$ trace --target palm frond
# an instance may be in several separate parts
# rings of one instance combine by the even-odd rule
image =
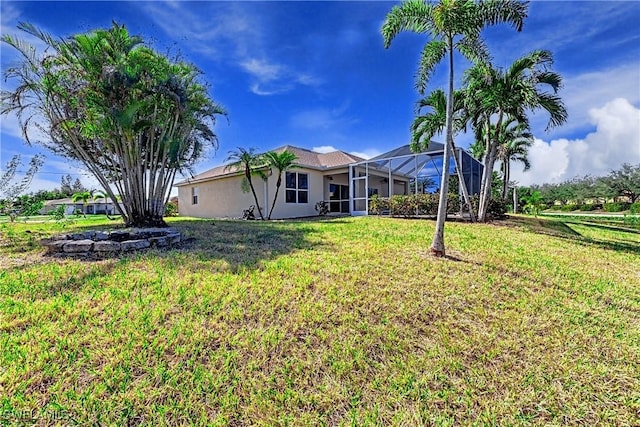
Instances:
[[[431,28],[430,19],[432,15],[433,6],[422,0],[409,0],[398,6],[394,6],[387,15],[381,29],[381,33],[383,37],[384,47],[388,48],[395,37],[402,31],[410,31],[418,33],[425,33]]]

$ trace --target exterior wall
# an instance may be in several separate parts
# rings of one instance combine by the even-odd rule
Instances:
[[[304,173],[308,174],[308,182],[309,186],[308,193],[308,203],[286,203],[286,184],[285,173],[283,173],[282,181],[282,185],[279,191],[275,207],[273,212],[272,219],[279,219],[314,216],[318,214],[315,208],[316,203],[325,199],[326,188],[328,187],[323,172],[309,169],[299,168],[291,170],[291,172]],[[274,175],[268,178],[268,193],[269,207],[270,209],[276,189],[277,176]]]
[[[178,187],[178,196],[179,214],[182,216],[188,216],[202,218],[241,218],[244,210],[255,204],[252,192],[244,193],[241,188],[242,176],[232,176],[211,181],[195,183]],[[198,187],[198,204],[192,204],[192,188]],[[258,179],[253,181],[260,199],[260,186],[262,186],[261,180]],[[254,213],[258,216],[257,208]],[[261,208],[263,203],[261,200]]]
[[[244,209],[256,204],[251,192],[244,193],[241,189],[242,176],[232,176],[203,182],[190,184],[178,187],[178,202],[180,215],[202,218],[241,218]],[[324,177],[322,172],[303,168],[292,169],[291,172],[308,173],[308,203],[286,203],[286,178],[284,172],[282,178],[282,184],[278,193],[276,204],[273,211],[272,219],[279,219],[312,216],[317,215],[315,204],[324,199]],[[256,176],[253,182],[263,214],[266,219],[276,191],[277,175],[268,177],[267,183]],[[193,187],[198,187],[198,204],[194,205],[192,201],[192,191]],[[258,209],[253,212],[258,217]]]

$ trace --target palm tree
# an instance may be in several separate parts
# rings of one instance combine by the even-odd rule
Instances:
[[[109,210],[107,207],[108,203],[107,200],[109,196],[106,192],[98,190],[97,190],[93,192],[93,200],[96,201],[102,199],[104,199],[105,207],[105,215],[109,220],[113,220],[115,218],[111,218]],[[116,204],[118,204],[118,200],[112,201]]]
[[[266,161],[268,166],[277,170],[278,176],[276,184],[276,190],[271,208],[267,217],[270,221],[277,199],[278,193],[282,183],[282,173],[296,167],[294,163],[297,159],[297,156],[293,153],[285,149],[282,153],[273,152],[273,151],[265,153],[264,158]]]
[[[432,255],[445,256],[444,233],[444,225],[446,219],[450,156],[453,146],[454,49],[473,62],[488,58],[487,49],[480,37],[481,30],[486,26],[504,22],[510,24],[519,32],[522,28],[524,19],[527,14],[527,2],[515,0],[490,0],[476,3],[472,0],[442,0],[437,3],[427,3],[422,0],[409,0],[398,6],[394,6],[387,16],[381,30],[385,48],[388,48],[391,42],[399,32],[406,31],[427,34],[431,39],[423,48],[417,76],[416,86],[420,94],[424,93],[426,84],[438,64],[447,54],[448,70],[448,81],[445,129],[445,145],[437,221],[431,249]]]
[[[86,217],[86,208],[88,201],[92,196],[92,193],[89,191],[85,191],[81,192],[73,193],[72,198],[73,203],[77,203],[82,200],[83,206],[83,216]]]
[[[510,179],[511,162],[521,162],[524,166],[524,171],[530,170],[531,165],[528,156],[528,150],[533,144],[534,140],[533,136],[527,126],[521,123],[516,122],[512,117],[504,122],[500,143],[497,150],[497,158],[501,163],[501,167],[503,174],[503,179],[502,198],[506,200],[508,195],[508,186]]]
[[[465,77],[468,104],[467,109],[471,115],[477,139],[482,138],[484,143],[483,158],[484,165],[478,214],[479,220],[484,221],[486,217],[486,211],[491,194],[491,176],[496,159],[504,121],[512,118],[528,127],[527,112],[542,109],[551,115],[546,129],[563,124],[567,118],[567,111],[557,92],[561,85],[561,75],[547,70],[554,60],[550,51],[538,50],[515,61],[507,70],[497,69],[487,62],[475,64],[467,73]],[[548,85],[554,92],[549,94],[541,89]]]
[[[259,173],[258,168],[265,166],[265,163],[262,155],[256,154],[254,148],[245,149],[239,146],[236,151],[231,150],[225,162],[232,161],[226,168],[234,168],[237,170],[243,169],[245,181],[248,185],[253,195],[257,209],[261,219],[264,220],[264,218],[253,183],[252,177],[255,173]]]
[[[39,30],[33,25],[22,23],[17,27],[46,44],[46,51],[39,55],[29,43],[4,33],[0,40],[21,53],[21,62],[7,69],[5,77],[13,83],[14,91],[2,91],[0,114],[15,113],[19,119],[25,140],[35,128],[47,133],[38,143],[54,153],[82,163],[95,177],[113,201],[117,190],[123,202],[116,205],[128,226],[166,226],[163,215],[176,174],[187,171],[203,156],[207,145],[217,146],[217,137],[213,130],[217,115],[226,115],[225,109],[211,99],[208,88],[200,80],[200,71],[186,62],[176,61],[143,45],[140,37],[130,35],[126,28],[114,22],[111,28],[92,31],[65,39],[58,39]]]
[[[445,127],[446,121],[446,98],[444,93],[441,89],[437,89],[419,101],[416,107],[416,113],[419,114],[422,109],[430,107],[431,111],[423,115],[418,115],[414,120],[411,127],[412,135],[411,149],[415,152],[419,152],[428,147],[432,137],[436,134],[442,133]],[[465,91],[454,91],[454,134],[465,128],[465,118],[462,113],[464,108],[464,101]],[[466,181],[463,179],[459,181],[461,185],[464,200],[470,213],[471,221],[475,223],[475,217],[473,205],[467,189]],[[458,157],[454,155],[453,157],[458,177],[463,177],[461,166],[458,161]],[[455,153],[455,143],[452,148],[452,152]]]

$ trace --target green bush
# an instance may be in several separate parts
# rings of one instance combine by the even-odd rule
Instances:
[[[178,207],[177,203],[173,202],[168,202],[166,206],[165,207],[165,217],[174,217],[178,216]]]
[[[640,202],[635,202],[629,206],[630,213],[633,214],[640,214]]]
[[[580,211],[593,211],[599,208],[599,205],[593,204],[580,204],[579,207]]]
[[[439,193],[429,194],[393,195],[389,198],[381,197],[377,195],[372,196],[369,201],[369,213],[379,215],[384,214],[388,214],[392,216],[399,216],[407,218],[419,215],[433,216],[437,215],[439,200]],[[449,194],[447,205],[447,213],[452,214],[459,212],[460,208],[460,200],[457,194]]]
[[[578,210],[579,206],[574,204],[567,204],[562,206],[561,206],[560,210],[563,212],[569,212],[573,211]]]
[[[498,219],[502,219],[506,217],[506,213],[508,208],[508,202],[501,198],[497,198],[495,199],[491,199],[487,207],[487,214],[492,218]]]
[[[603,209],[607,212],[621,212],[626,210],[630,207],[629,203],[615,202],[611,203],[606,203],[603,205]]]
[[[389,213],[389,199],[381,197],[378,195],[373,195],[369,202],[369,214],[373,214],[380,215],[384,213]]]

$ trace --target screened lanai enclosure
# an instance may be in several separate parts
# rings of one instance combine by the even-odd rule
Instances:
[[[426,194],[438,193],[440,184],[444,155],[444,145],[436,142],[431,142],[428,150],[420,153],[412,153],[409,144],[371,159],[350,165],[349,169],[350,195],[350,215],[367,215],[370,211],[370,205],[372,197],[383,198],[389,198],[395,195]],[[481,177],[483,168],[482,164],[463,149],[456,148],[454,153],[460,163],[463,177],[470,194],[478,194],[480,190]],[[450,162],[450,176],[457,176],[453,157]],[[462,200],[461,188],[460,183],[457,189],[450,188],[449,192],[457,192]]]

